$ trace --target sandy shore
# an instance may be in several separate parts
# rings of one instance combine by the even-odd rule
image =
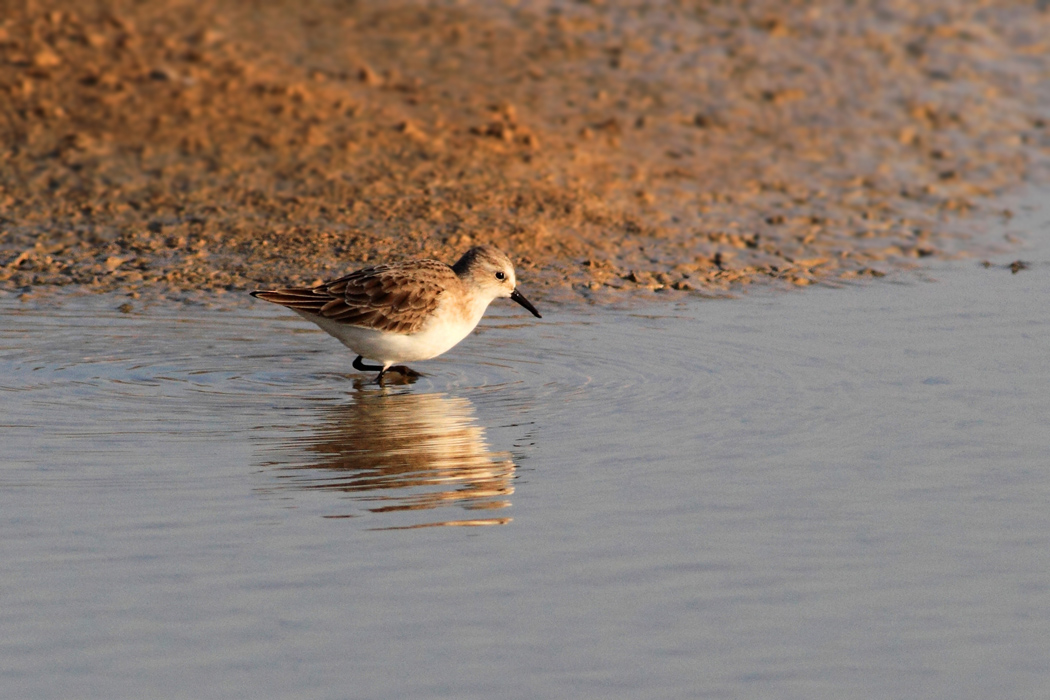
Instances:
[[[955,254],[973,247],[974,221],[995,214],[982,201],[1028,182],[1047,182],[1050,147],[1050,13],[1045,3],[996,1],[779,2],[481,2],[196,1],[0,0],[0,287],[17,294],[61,284],[136,294],[312,282],[377,260],[429,256],[451,261],[474,242],[495,242],[518,260],[522,282],[541,297],[648,288],[716,293],[752,282],[798,285],[878,274],[927,256]]]

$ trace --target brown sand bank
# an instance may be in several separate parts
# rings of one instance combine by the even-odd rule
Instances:
[[[967,247],[965,218],[988,196],[1046,176],[1050,142],[1050,11],[1046,2],[912,0],[554,2],[265,0],[0,0],[0,287],[10,290],[71,283],[106,290],[240,289],[325,279],[370,261],[427,255],[450,261],[473,242],[495,242],[517,259],[524,284],[590,293],[605,288],[667,287],[711,291],[760,280],[799,284],[863,275]]]

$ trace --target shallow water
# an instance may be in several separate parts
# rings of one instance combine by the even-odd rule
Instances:
[[[630,698],[1038,698],[1050,682],[1050,258],[1046,245],[1019,255],[1033,264],[1018,274],[961,261],[861,287],[758,294],[726,302],[695,299],[614,310],[545,307],[542,322],[501,305],[459,349],[418,367],[429,374],[414,384],[378,387],[349,369],[351,357],[338,343],[275,307],[244,304],[222,311],[175,307],[121,315],[114,297],[69,298],[53,307],[0,299],[1,512],[0,693],[3,697]],[[1047,236],[1041,220],[1030,233]]]

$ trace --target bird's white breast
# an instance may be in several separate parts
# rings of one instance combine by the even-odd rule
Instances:
[[[420,361],[438,356],[452,348],[467,336],[477,325],[487,308],[489,300],[474,299],[472,304],[450,294],[436,309],[418,332],[411,334],[400,334],[341,323],[309,313],[299,312],[301,316],[313,322],[359,355],[386,364]]]

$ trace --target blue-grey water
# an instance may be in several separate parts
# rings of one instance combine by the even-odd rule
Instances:
[[[492,309],[480,332],[443,357],[417,366],[429,374],[414,384],[378,387],[350,369],[351,355],[337,342],[277,307],[219,299],[220,309],[157,305],[120,314],[118,297],[0,298],[0,696],[14,698],[945,698],[1045,698],[1050,682],[1050,247],[1045,219],[1029,226],[1030,247],[994,261],[1028,260],[1024,271],[954,261],[860,286],[757,293],[733,300],[636,301],[618,308],[545,306],[541,322],[507,306]]]

